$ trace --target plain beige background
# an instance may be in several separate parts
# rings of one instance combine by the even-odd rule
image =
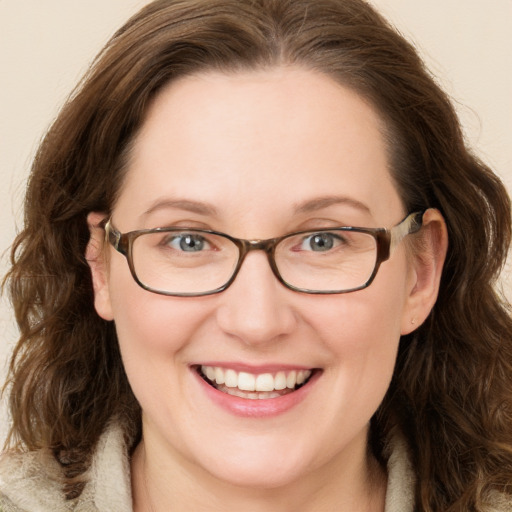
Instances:
[[[116,29],[132,14],[148,2],[143,0],[0,0],[0,206],[0,276],[7,271],[7,250],[21,221],[23,192],[31,158],[42,135],[61,105],[92,59]],[[393,22],[402,33],[417,45],[433,73],[455,101],[469,141],[475,151],[494,167],[512,193],[512,29],[512,0],[372,0],[374,4]],[[0,305],[0,381],[4,374],[7,357],[16,338],[16,331],[9,307],[4,296]],[[0,439],[4,435],[7,422],[5,408],[0,408]],[[503,277],[504,284],[512,298],[512,275],[509,270]]]

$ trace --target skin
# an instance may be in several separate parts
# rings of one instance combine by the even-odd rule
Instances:
[[[103,231],[96,227],[105,214],[90,213],[91,239],[88,252],[95,290],[95,304],[100,317],[115,321],[127,375],[143,410],[143,439],[131,460],[135,510],[320,510],[383,511],[387,475],[367,453],[368,423],[385,395],[392,375],[400,336],[409,332],[426,318],[435,300],[446,244],[446,231],[441,216],[432,209],[425,216],[423,253],[408,251],[403,242],[383,265],[371,287],[351,294],[318,296],[289,291],[276,280],[263,253],[251,252],[232,286],[218,295],[192,298],[165,297],[145,291],[131,278],[125,256],[102,246]],[[113,212],[113,222],[120,231],[175,225],[214,229],[240,238],[269,238],[302,229],[349,225],[390,228],[407,215],[389,173],[387,153],[376,112],[361,97],[324,76],[302,68],[285,68],[229,74],[213,73],[190,76],[169,85],[154,101],[136,141],[125,181]],[[304,400],[283,414],[267,418],[238,417],[209,400],[190,365],[219,360],[226,365],[290,365],[323,370]],[[337,196],[333,205],[314,200]]]

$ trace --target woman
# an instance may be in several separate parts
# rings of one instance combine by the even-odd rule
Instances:
[[[10,402],[13,419],[9,450],[1,461],[0,502],[4,510],[201,510],[500,511],[512,508],[511,319],[508,305],[492,289],[510,245],[510,199],[494,174],[466,150],[453,108],[424,69],[413,49],[366,4],[358,0],[159,1],[149,4],[114,36],[45,138],[36,157],[26,197],[25,227],[15,243],[8,283],[22,334],[10,367]]]

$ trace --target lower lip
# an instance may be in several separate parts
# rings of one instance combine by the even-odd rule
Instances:
[[[276,398],[268,399],[246,399],[228,394],[220,391],[205,381],[196,370],[192,369],[202,388],[206,394],[214,403],[230,413],[238,416],[260,418],[277,416],[286,412],[298,405],[305,399],[320,376],[321,372],[316,371],[305,385],[293,392]]]

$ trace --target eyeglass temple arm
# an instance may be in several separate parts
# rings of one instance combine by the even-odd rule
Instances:
[[[121,243],[121,233],[114,228],[111,223],[109,218],[104,227],[105,233],[105,241],[110,244],[118,251],[123,254],[125,254],[125,249]]]
[[[405,218],[401,223],[394,227],[390,231],[390,253],[392,253],[395,249],[407,235],[412,234],[417,232],[421,229],[423,220],[423,216],[426,210],[418,212],[412,213]]]

